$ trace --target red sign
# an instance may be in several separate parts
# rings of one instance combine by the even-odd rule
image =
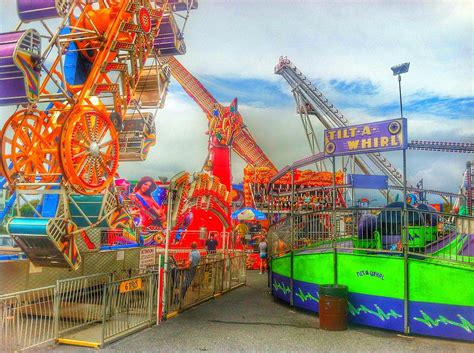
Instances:
[[[138,17],[139,19],[139,23],[144,33],[148,34],[151,30],[151,17],[149,11],[145,8],[142,7],[139,11]]]

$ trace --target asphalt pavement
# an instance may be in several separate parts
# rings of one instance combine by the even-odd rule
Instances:
[[[248,271],[246,285],[191,309],[159,325],[142,331],[102,348],[102,352],[287,352],[423,352],[474,352],[474,345],[469,343],[420,337],[402,337],[393,332],[352,325],[347,331],[335,332],[320,330],[318,317],[314,314],[293,309],[272,297],[267,286],[267,276],[254,271]],[[41,352],[93,352],[98,350],[68,346],[52,346],[42,347]]]

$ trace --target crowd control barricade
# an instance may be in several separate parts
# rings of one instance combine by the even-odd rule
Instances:
[[[118,281],[114,281],[105,285],[104,292],[104,304],[102,308],[103,312],[102,337],[101,345],[121,338],[145,327],[151,326],[156,319],[156,315],[153,311],[156,306],[157,285],[159,278],[159,273],[155,272],[133,277],[126,280]]]
[[[154,266],[113,273],[105,273],[60,280],[54,285],[0,296],[0,352],[22,351],[49,342],[55,341],[61,343],[97,347],[104,345],[158,322],[162,311],[162,292],[163,269],[159,260]],[[245,284],[245,270],[246,257],[244,253],[228,253],[203,259],[198,266],[193,269],[173,267],[167,271],[167,299],[163,311],[169,313],[182,311],[239,286]]]
[[[246,280],[246,257],[245,253],[238,253],[234,254],[228,254],[222,259],[210,259],[202,262],[194,268],[184,268],[172,267],[168,270],[167,279],[168,286],[166,309],[168,317],[172,316],[176,313],[182,311],[244,284]]]
[[[104,300],[104,287],[111,279],[110,275],[106,274],[98,274],[96,275],[86,276],[77,278],[61,280],[57,281],[55,302],[56,322],[56,328],[58,337],[62,337],[71,331],[76,331],[81,328],[102,321],[103,317],[102,304]]]
[[[55,292],[56,286],[50,286],[41,288],[8,294],[0,296],[0,352],[13,352],[32,347],[54,340],[55,336],[54,308]]]

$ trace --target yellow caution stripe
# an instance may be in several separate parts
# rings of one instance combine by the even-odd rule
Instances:
[[[57,343],[62,344],[78,346],[94,348],[98,348],[100,345],[100,343],[87,341],[78,340],[63,338],[58,338],[56,341]]]

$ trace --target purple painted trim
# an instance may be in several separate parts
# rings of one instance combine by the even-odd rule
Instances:
[[[23,80],[23,75],[21,78],[9,80],[0,81],[0,105],[4,105],[19,104],[28,103],[28,100],[26,96],[24,79]]]
[[[290,280],[288,277],[279,275],[280,274],[272,273],[272,278],[271,285],[272,295],[289,303],[290,301],[291,290],[290,289]]]
[[[410,302],[409,309],[409,323],[411,332],[417,334],[474,341],[474,306],[462,306],[420,302]]]
[[[51,18],[60,17],[56,8],[56,0],[17,0],[17,7],[18,15],[23,22],[28,22]]]
[[[410,332],[416,334],[463,340],[474,342],[474,306],[461,306],[436,303],[416,302],[409,302],[409,318]],[[399,299],[358,293],[349,293],[348,309],[350,322],[399,332],[403,332],[403,300]],[[295,280],[293,282],[294,287],[293,302],[295,306],[314,312],[319,312],[319,285]],[[290,303],[290,278],[272,273],[272,295]]]
[[[22,36],[25,31],[19,31],[15,32],[8,32],[0,34],[0,45],[2,45],[9,42],[16,43],[21,36]]]

